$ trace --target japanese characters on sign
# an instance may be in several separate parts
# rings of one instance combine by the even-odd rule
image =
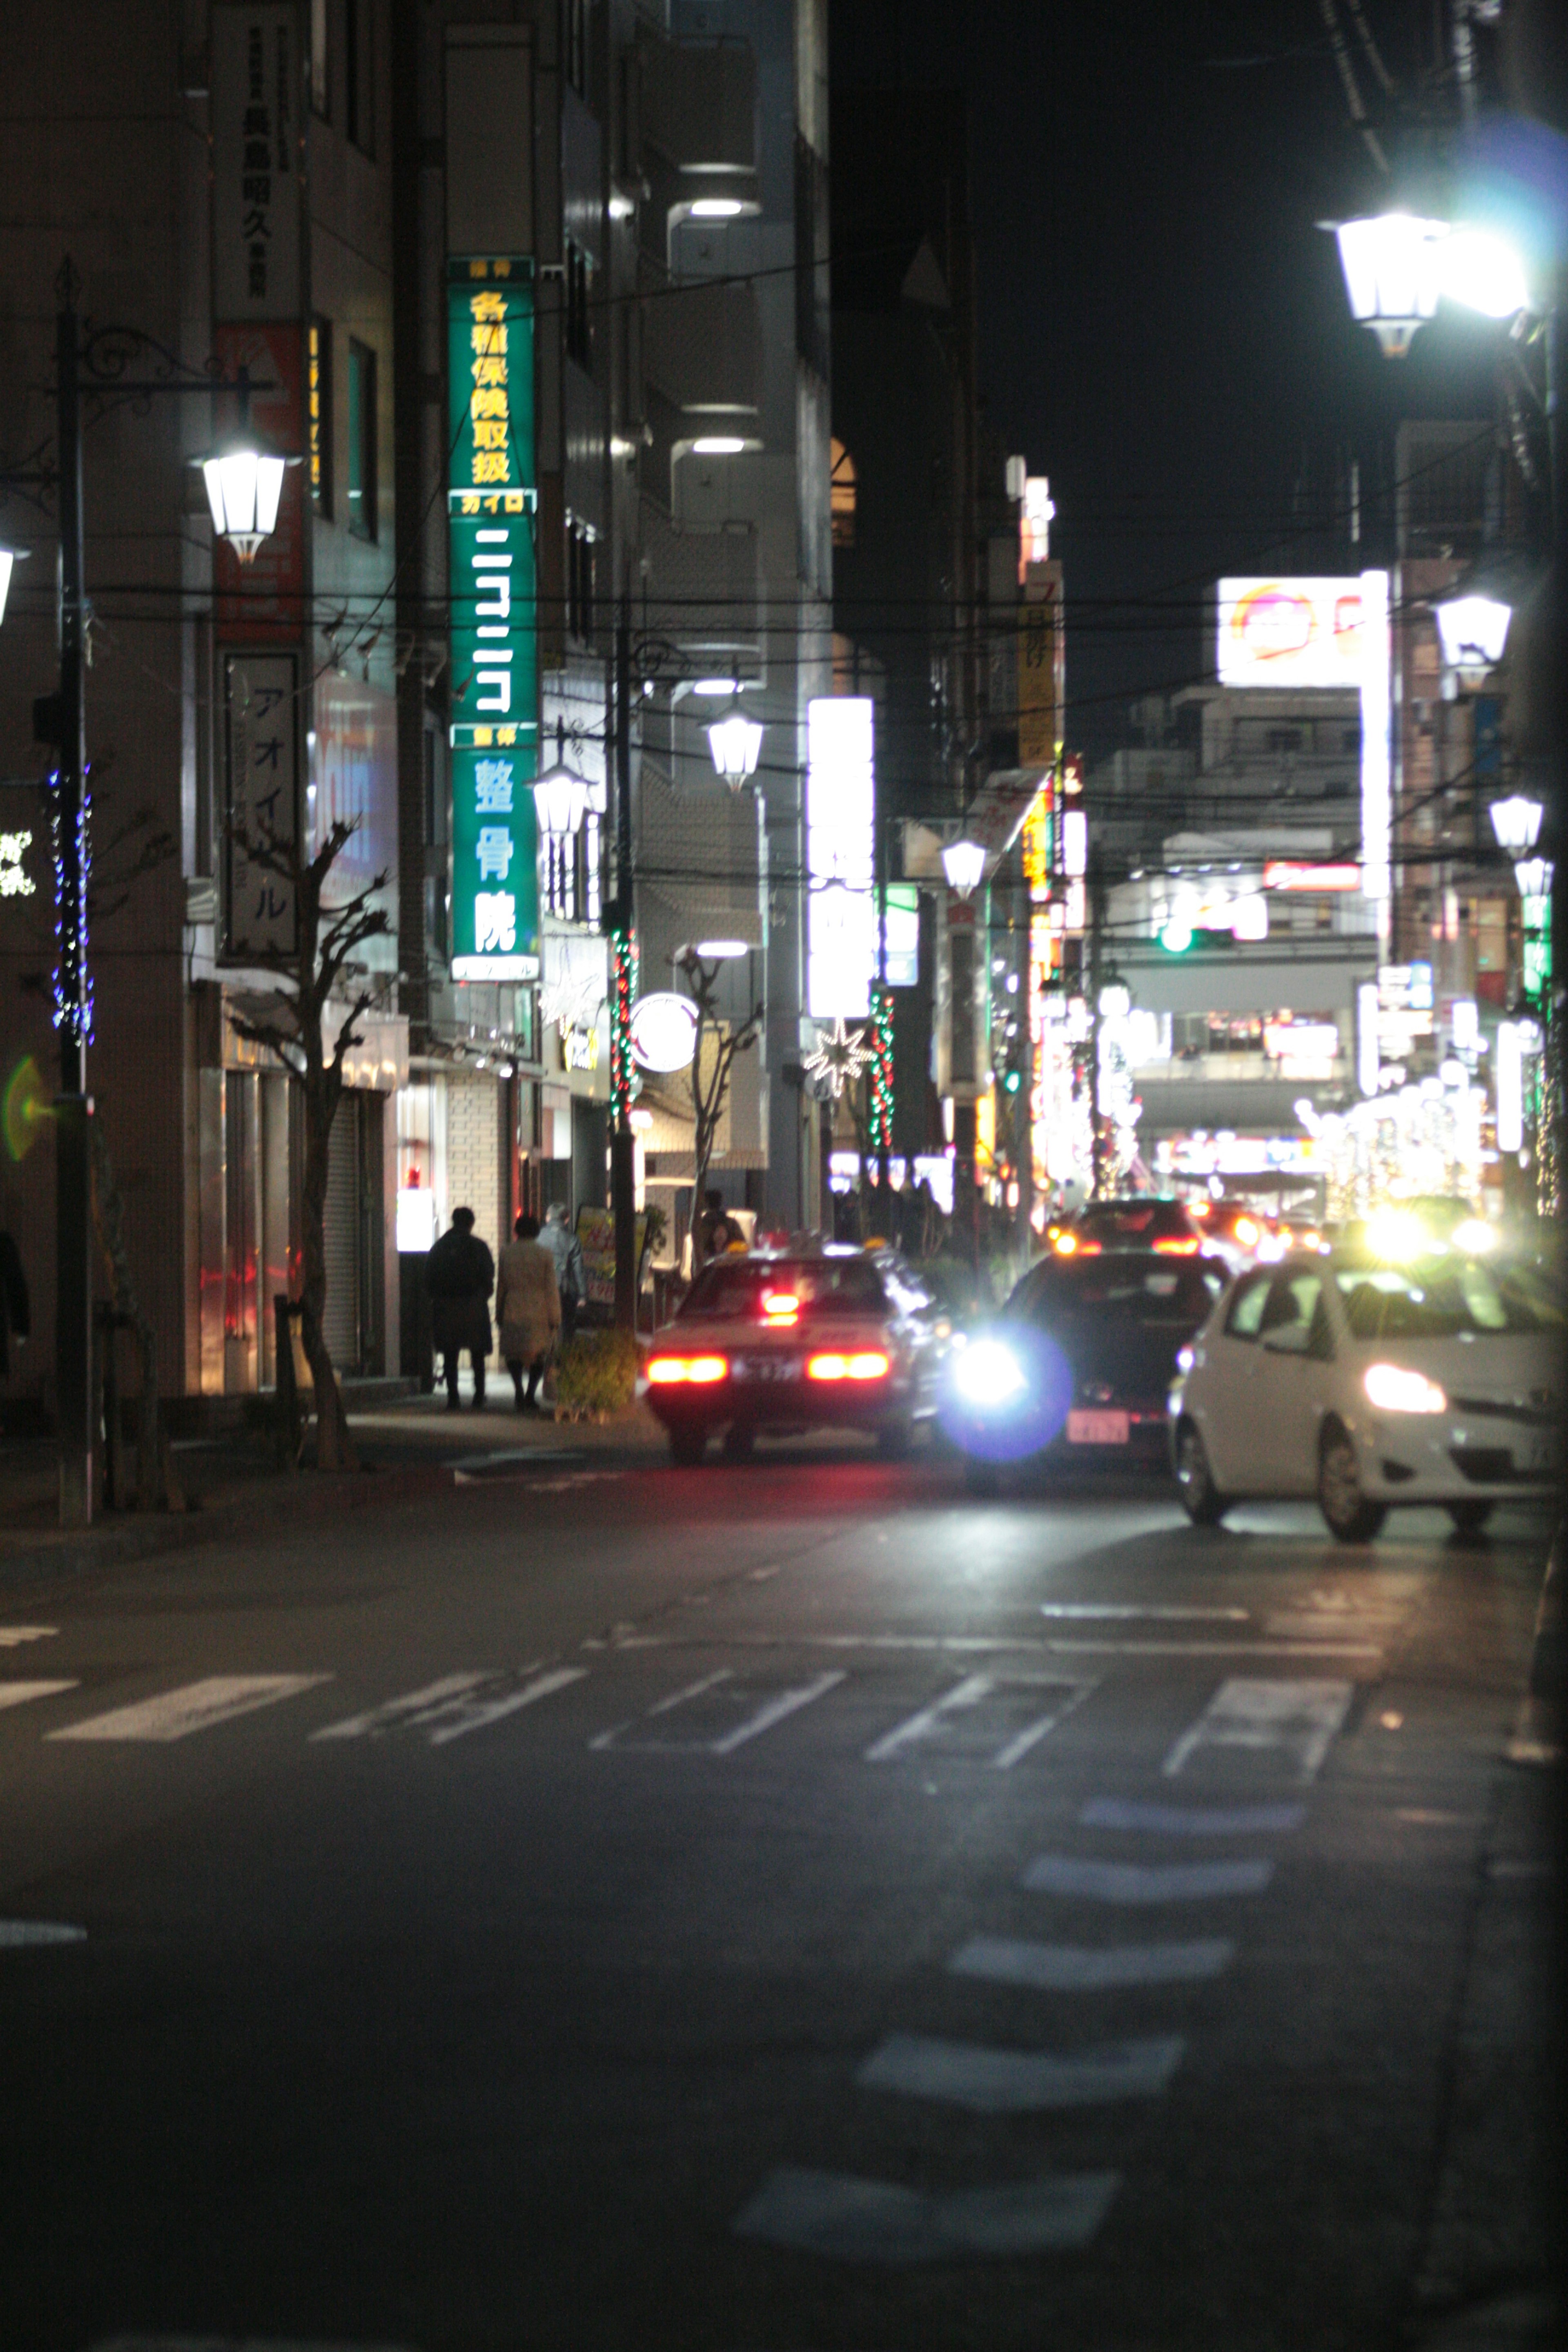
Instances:
[[[295,319],[300,311],[300,185],[295,149],[299,132],[297,9],[286,0],[243,5],[222,0],[212,11],[211,59],[213,252],[213,309],[217,320],[235,322]]]
[[[533,299],[528,263],[503,258],[454,261],[447,292],[451,462],[448,493],[452,777],[452,971],[455,980],[527,980],[539,975],[538,834],[531,782],[539,769],[533,461]]]
[[[1018,608],[1017,690],[1018,701],[1018,764],[1021,769],[1051,770],[1060,753],[1063,713],[1063,662],[1061,567],[1054,562],[1030,565],[1031,583]]]
[[[296,905],[290,886],[253,855],[254,848],[269,842],[287,848],[298,842],[300,827],[300,776],[299,656],[285,653],[229,654],[224,661],[227,799],[224,920],[225,954],[229,962],[293,954],[297,940]]]

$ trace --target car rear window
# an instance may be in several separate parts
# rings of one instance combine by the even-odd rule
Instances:
[[[767,1298],[796,1297],[801,1313],[815,1316],[880,1315],[886,1311],[884,1292],[875,1269],[862,1258],[828,1258],[796,1261],[749,1258],[717,1262],[706,1268],[681,1307],[680,1317],[741,1320],[767,1318]]]
[[[1334,1275],[1352,1336],[1359,1339],[1436,1339],[1460,1336],[1506,1336],[1563,1328],[1566,1319],[1563,1303],[1535,1268],[1434,1260],[1400,1268],[1383,1265],[1337,1267]]]
[[[1184,1322],[1194,1327],[1205,1317],[1225,1283],[1218,1269],[1128,1256],[1115,1260],[1101,1258],[1043,1266],[1020,1287],[1008,1309],[1046,1328],[1058,1319],[1075,1318],[1143,1323]]]
[[[1148,1244],[1159,1238],[1191,1236],[1197,1229],[1183,1205],[1175,1201],[1149,1200],[1101,1204],[1085,1211],[1078,1222],[1078,1229],[1086,1235],[1104,1242],[1112,1240]]]

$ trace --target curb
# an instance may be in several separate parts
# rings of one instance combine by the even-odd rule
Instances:
[[[182,1514],[147,1515],[128,1524],[62,1537],[56,1541],[0,1549],[0,1589],[58,1580],[197,1546],[252,1535],[262,1522],[270,1533],[283,1518],[310,1520],[380,1505],[416,1500],[454,1490],[454,1474],[444,1466],[416,1467],[329,1474],[300,1472],[288,1492],[268,1493]]]
[[[1533,1632],[1529,1679],[1512,1734],[1504,1751],[1508,1761],[1521,1766],[1552,1767],[1563,1761],[1563,1696],[1568,1675],[1563,1603],[1563,1565],[1564,1533],[1560,1528],[1549,1557]]]

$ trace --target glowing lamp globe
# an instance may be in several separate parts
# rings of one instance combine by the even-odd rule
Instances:
[[[1386,357],[1404,357],[1418,328],[1434,317],[1443,289],[1441,249],[1448,235],[1447,224],[1397,213],[1333,224],[1352,317],[1374,331]]]
[[[707,731],[715,771],[733,792],[738,792],[755,774],[763,731],[762,725],[736,712],[710,725]]]
[[[588,803],[588,788],[582,779],[559,762],[531,785],[541,828],[549,837],[564,838],[575,832]]]
[[[944,874],[949,886],[962,898],[967,898],[983,880],[987,853],[983,845],[967,839],[961,839],[944,846],[941,854]]]
[[[1479,228],[1456,228],[1442,244],[1440,261],[1441,291],[1446,298],[1494,320],[1510,319],[1531,309],[1531,297],[1522,264],[1515,249],[1497,235]]]
[[[1435,611],[1444,666],[1464,678],[1478,680],[1502,658],[1511,618],[1511,608],[1507,603],[1484,594],[1471,593],[1444,599],[1436,604]]]
[[[1516,862],[1514,867],[1516,881],[1521,898],[1540,903],[1549,899],[1555,872],[1552,861],[1538,856]]]
[[[1543,804],[1531,800],[1521,794],[1515,794],[1491,804],[1489,813],[1494,834],[1500,846],[1510,853],[1518,854],[1532,850],[1538,838],[1544,812]]]
[[[200,461],[216,535],[227,542],[241,563],[252,562],[260,546],[276,527],[284,472],[289,460],[268,449],[257,436],[242,432]]]

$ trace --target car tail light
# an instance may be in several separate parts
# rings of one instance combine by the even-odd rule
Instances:
[[[1098,1241],[1081,1236],[1072,1232],[1065,1232],[1058,1235],[1053,1245],[1057,1254],[1066,1256],[1079,1255],[1089,1255],[1101,1254],[1101,1244]]]
[[[883,1352],[872,1350],[851,1353],[825,1352],[808,1358],[805,1373],[809,1379],[821,1381],[863,1381],[884,1378],[890,1370],[889,1359]]]
[[[711,1384],[725,1379],[729,1369],[727,1359],[721,1355],[709,1354],[689,1357],[660,1356],[651,1359],[647,1366],[647,1378],[651,1385]]]
[[[769,1291],[763,1294],[761,1302],[765,1318],[770,1325],[792,1326],[797,1318],[800,1304],[799,1297],[792,1292]]]
[[[1194,1236],[1190,1238],[1171,1237],[1156,1239],[1152,1245],[1155,1253],[1185,1256],[1195,1255],[1200,1247],[1199,1238]]]
[[[1260,1239],[1261,1229],[1254,1220],[1247,1217],[1238,1217],[1236,1222],[1234,1231],[1236,1240],[1245,1246],[1251,1246]]]

